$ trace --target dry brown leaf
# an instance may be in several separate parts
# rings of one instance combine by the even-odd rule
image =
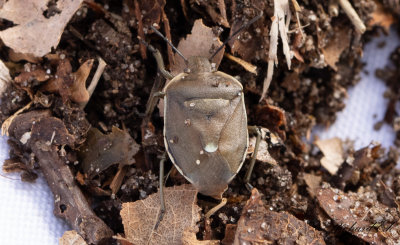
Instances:
[[[338,62],[343,51],[349,47],[351,39],[351,34],[353,34],[347,30],[349,29],[344,28],[336,27],[334,31],[335,35],[331,38],[329,42],[322,50],[323,56],[324,54],[325,63],[330,66],[333,70],[337,71],[337,68],[336,63]]]
[[[273,133],[278,135],[282,140],[286,140],[286,133],[287,123],[286,119],[285,112],[282,108],[275,106],[267,104],[263,105],[257,105],[255,115],[255,121],[256,125],[264,127],[268,129]]]
[[[345,193],[337,189],[326,186],[319,189],[317,193],[317,197],[319,204],[324,210],[335,222],[338,225],[350,233],[371,244],[400,244],[400,237],[397,235],[400,234],[400,230],[398,213],[395,208],[390,208],[378,202],[372,192],[352,193],[354,192]]]
[[[344,161],[343,145],[341,139],[336,137],[335,138],[324,140],[316,140],[315,144],[321,151],[324,155],[324,156],[321,160],[321,165],[332,175],[336,174],[337,171]]]
[[[97,128],[91,128],[87,135],[87,139],[79,150],[79,155],[81,159],[82,170],[90,178],[102,172],[114,164],[120,164],[120,166],[129,165],[133,164],[135,161],[134,157],[138,152],[140,147],[132,138],[127,131],[121,130],[114,126],[111,133],[107,135],[102,134]]]
[[[154,230],[160,211],[160,202],[159,193],[152,194],[148,198],[134,202],[122,204],[121,216],[125,232],[125,237],[134,244],[140,244],[175,245],[182,244],[182,238],[183,234],[186,229],[197,229],[196,223],[200,220],[200,208],[196,205],[197,197],[197,192],[192,185],[183,185],[179,186],[169,187],[164,189],[166,209],[163,219],[160,223],[157,230]]]
[[[187,58],[193,56],[197,56],[210,57],[222,43],[214,33],[211,28],[204,25],[202,19],[199,19],[195,21],[192,29],[191,34],[187,35],[185,39],[180,40],[178,46],[178,50]],[[184,60],[176,53],[174,57],[175,63],[171,67],[171,73],[174,75],[181,73],[186,67]],[[224,47],[212,60],[213,63],[215,63],[215,69],[217,69],[222,59],[224,52]]]
[[[59,237],[59,245],[87,245],[87,244],[84,240],[75,230],[70,230],[72,231],[66,231],[60,239]]]
[[[0,99],[2,96],[3,92],[4,92],[11,81],[11,77],[9,71],[9,70],[1,60],[0,61]]]
[[[286,212],[275,212],[265,208],[264,204],[258,191],[254,188],[252,191],[252,195],[247,202],[239,219],[235,237],[234,245],[245,244],[321,244],[325,244],[322,234],[318,231],[303,221],[298,219],[294,216]]]
[[[374,148],[369,146],[360,149],[353,154],[347,157],[346,161],[341,165],[336,174],[330,181],[337,187],[342,190],[344,190],[347,184],[351,184],[356,185],[360,179],[360,172],[366,167],[370,166],[374,159],[372,152]],[[374,147],[379,147],[378,145]]]
[[[396,20],[391,12],[387,11],[384,7],[380,1],[375,0],[376,7],[374,12],[372,13],[370,22],[368,23],[370,27],[371,26],[377,25],[383,27],[388,34],[389,31],[391,26]]]
[[[75,73],[72,73],[72,68],[68,60],[61,60],[58,66],[55,78],[48,81],[42,88],[44,90],[50,92],[58,92],[64,100],[69,99],[77,103],[84,103],[88,101],[90,96],[86,88],[86,81],[90,73],[91,69],[93,65],[93,59],[88,59],[90,60],[85,61]]]
[[[197,233],[197,229],[188,229],[184,231],[182,238],[182,244],[185,245],[219,245],[221,241],[217,240],[202,240],[204,241],[197,240],[196,233]]]
[[[83,0],[61,0],[57,1],[56,14],[47,18],[44,11],[48,10],[47,6],[48,0],[31,0],[27,1],[11,0],[6,2],[0,10],[0,17],[11,21],[16,25],[0,32],[0,38],[3,40],[4,44],[12,49],[17,53],[32,55],[40,58],[50,52],[52,48],[56,48],[60,40],[63,31],[66,25],[75,12],[78,10]]]

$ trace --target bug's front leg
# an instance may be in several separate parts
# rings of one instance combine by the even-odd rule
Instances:
[[[169,80],[173,79],[173,75],[166,70],[162,56],[158,49],[154,48],[154,47],[138,37],[139,41],[146,46],[146,47],[152,54],[156,61],[158,69],[161,75],[165,78]]]
[[[255,164],[259,147],[260,142],[262,137],[261,129],[259,127],[255,126],[248,126],[249,133],[254,133],[257,135],[256,138],[255,146],[254,151],[251,157],[250,165],[246,173],[244,181],[247,189],[248,189],[250,192],[253,187],[250,183],[251,174],[252,174]]]

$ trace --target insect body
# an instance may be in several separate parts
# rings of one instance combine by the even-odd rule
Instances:
[[[220,199],[228,184],[239,171],[244,161],[248,146],[248,140],[247,119],[241,83],[231,76],[222,72],[212,71],[210,61],[204,57],[189,57],[188,62],[188,72],[181,73],[172,79],[164,88],[164,141],[169,157],[181,174],[198,189],[200,193]]]

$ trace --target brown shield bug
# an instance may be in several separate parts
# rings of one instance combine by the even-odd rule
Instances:
[[[161,55],[154,47],[142,41],[153,54],[157,62],[159,71],[166,79],[170,80],[158,96],[164,98],[164,143],[170,159],[181,174],[202,194],[221,199],[230,182],[240,170],[245,159],[249,142],[246,111],[244,100],[242,84],[235,78],[225,73],[213,70],[210,61],[223,47],[233,37],[260,18],[262,14],[254,18],[238,30],[222,44],[210,58],[194,56],[187,59],[173,46],[171,42],[151,25],[151,29],[165,40],[185,61],[187,65],[185,71],[174,77],[165,69]],[[255,161],[256,154],[261,137],[257,127],[248,127],[257,132],[257,141],[248,172],[245,179],[248,184]],[[160,221],[165,209],[163,195],[163,182],[165,155],[160,164],[160,177],[161,211]]]

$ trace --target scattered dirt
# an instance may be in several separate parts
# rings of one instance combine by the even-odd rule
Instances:
[[[395,168],[398,158],[397,148],[386,150],[376,144],[355,150],[347,143],[333,139],[310,144],[311,130],[317,124],[328,126],[335,121],[337,112],[343,110],[348,88],[358,82],[363,65],[361,59],[364,45],[375,35],[398,23],[400,8],[399,0],[306,1],[294,0],[230,0],[196,1],[192,0],[76,1],[31,1],[38,8],[27,8],[11,0],[0,5],[0,36],[2,40],[0,56],[0,77],[1,89],[0,118],[3,134],[9,135],[10,157],[3,165],[4,172],[20,172],[23,181],[34,181],[39,171],[43,172],[55,197],[55,214],[65,219],[77,233],[63,244],[73,244],[75,238],[90,244],[134,244],[146,241],[153,245],[169,238],[176,244],[235,244],[281,243],[292,244],[397,244],[400,234],[398,229],[400,185],[400,171]],[[226,47],[214,57],[212,67],[233,76],[242,83],[249,125],[261,126],[262,138],[256,164],[249,183],[254,188],[251,194],[244,182],[248,159],[223,195],[228,202],[208,219],[205,214],[218,204],[218,200],[198,194],[170,161],[166,161],[166,214],[155,232],[155,221],[159,211],[159,161],[164,152],[162,105],[154,95],[161,90],[166,81],[157,72],[157,64],[144,43],[150,44],[161,51],[167,70],[175,74],[183,70],[187,65],[154,31],[151,26],[163,33],[187,57],[200,54],[210,57],[224,40],[228,40]],[[400,92],[400,47],[391,56],[392,64],[376,74],[388,84],[389,104],[383,121],[392,125],[397,134],[396,145],[400,147],[400,118],[396,109]],[[252,20],[256,20],[229,41],[228,37]],[[255,136],[251,135],[250,157],[255,147]]]

